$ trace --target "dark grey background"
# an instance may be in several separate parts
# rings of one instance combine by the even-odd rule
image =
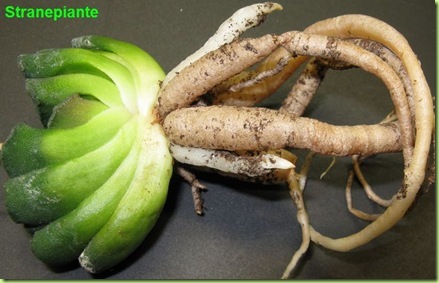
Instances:
[[[156,226],[143,245],[126,261],[113,271],[93,277],[74,264],[63,269],[51,270],[32,255],[29,245],[30,236],[21,226],[12,222],[6,212],[2,189],[0,194],[0,278],[15,279],[157,279],[202,278],[225,279],[278,279],[301,241],[300,228],[296,221],[295,209],[284,186],[265,186],[235,181],[210,174],[199,174],[201,181],[209,187],[205,195],[206,215],[200,218],[193,211],[189,186],[176,177],[172,179],[166,207]],[[222,22],[239,8],[255,2],[249,1],[164,0],[160,1],[6,1],[1,2],[0,29],[1,48],[0,61],[0,141],[4,141],[15,124],[22,121],[40,127],[33,105],[24,90],[24,80],[17,67],[16,56],[46,48],[68,47],[72,38],[88,34],[105,35],[134,43],[151,53],[167,71],[203,44]],[[393,229],[371,243],[349,253],[332,252],[312,244],[295,274],[295,278],[413,279],[436,278],[436,228],[435,189],[423,195],[410,213]],[[285,10],[272,14],[263,25],[245,34],[251,36],[302,29],[318,20],[349,13],[363,13],[386,21],[405,35],[418,55],[433,93],[436,93],[435,70],[435,6],[432,0],[393,1],[279,0]],[[376,123],[392,109],[387,91],[377,79],[359,69],[342,72],[330,72],[306,115],[336,124]],[[362,228],[366,224],[347,213],[344,197],[344,187],[350,163],[349,159],[339,159],[333,169],[320,181],[319,176],[332,160],[327,157],[318,157],[315,161],[305,196],[311,221],[318,230],[334,237],[346,235]],[[4,7],[9,4],[24,6],[54,7],[63,5],[80,7],[88,5],[99,9],[99,20],[29,20],[5,19]],[[380,195],[390,196],[397,190],[401,181],[401,158],[399,154],[389,154],[368,160],[364,166],[368,179]],[[369,211],[382,211],[368,202],[356,183],[354,201],[357,206]],[[292,80],[264,105],[274,106],[281,101],[291,85]],[[0,174],[2,187],[7,178],[2,168]]]

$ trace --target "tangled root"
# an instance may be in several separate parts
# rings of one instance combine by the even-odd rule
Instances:
[[[302,227],[303,243],[282,277],[288,277],[299,259],[308,247],[310,240],[331,250],[348,251],[365,244],[391,228],[401,219],[412,204],[424,180],[434,130],[434,115],[432,97],[420,64],[405,38],[391,26],[372,17],[361,15],[345,15],[315,23],[302,32],[295,31],[249,39],[237,39],[207,53],[184,68],[161,89],[158,108],[166,134],[173,143],[183,146],[226,151],[302,148],[317,153],[335,156],[352,156],[354,165],[347,187],[347,199],[349,210],[359,217],[373,222],[359,232],[339,239],[333,239],[321,234],[313,228],[308,218],[302,194],[306,181],[306,176],[312,155],[308,158],[299,176],[292,170],[285,181],[289,184],[291,196],[297,208],[297,217]],[[376,125],[334,126],[312,119],[300,117],[323,79],[327,69],[342,69],[358,67],[379,77],[388,89],[394,106],[394,117]],[[383,200],[376,196],[361,173],[360,165],[361,159],[371,155],[402,150],[404,161],[404,174],[403,183],[397,194],[391,200]],[[350,187],[354,174],[359,178],[371,199],[387,208],[381,215],[371,215],[354,209],[350,200]],[[279,110],[270,110],[252,106],[273,94],[299,66],[309,59],[308,64]],[[203,99],[212,106],[192,108],[190,106]],[[246,69],[258,62],[262,63],[252,71]]]

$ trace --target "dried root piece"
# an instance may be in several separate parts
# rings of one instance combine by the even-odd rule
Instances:
[[[206,186],[205,186],[199,182],[195,175],[186,169],[180,166],[176,166],[177,171],[177,175],[178,173],[191,187],[192,194],[194,205],[195,212],[199,215],[203,215],[204,213],[203,200],[201,195],[201,191],[206,189]]]
[[[216,149],[233,151],[244,150],[257,150],[280,149],[289,147],[307,149],[322,154],[338,156],[344,156],[357,154],[368,155],[385,152],[398,152],[402,148],[399,129],[396,123],[352,126],[335,126],[313,119],[296,116],[264,108],[244,108],[229,106],[211,106],[207,107],[187,108],[173,111],[164,119],[163,126],[168,137],[173,143],[188,147],[196,147],[208,149]]]

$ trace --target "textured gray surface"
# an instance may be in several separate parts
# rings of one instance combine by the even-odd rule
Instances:
[[[255,185],[222,178],[211,174],[200,174],[201,181],[210,188],[204,196],[207,209],[205,217],[198,217],[193,212],[189,187],[175,176],[171,183],[168,202],[158,223],[143,245],[125,262],[113,271],[93,277],[74,264],[63,269],[51,270],[32,255],[29,245],[30,235],[19,225],[12,222],[6,212],[2,189],[0,193],[0,278],[17,279],[86,279],[97,278],[120,279],[169,279],[192,278],[233,279],[278,279],[300,243],[300,229],[295,219],[295,210],[285,187]],[[134,43],[151,53],[167,71],[199,47],[216,29],[218,25],[240,7],[254,3],[254,1],[204,1],[200,0],[126,1],[68,1],[65,5],[97,7],[100,12],[98,20],[12,20],[0,15],[0,34],[1,44],[0,65],[2,69],[0,77],[0,141],[5,140],[11,128],[19,122],[40,126],[30,98],[25,95],[23,78],[16,65],[17,55],[47,48],[68,47],[71,39],[80,35],[93,34],[105,35]],[[428,194],[423,195],[408,216],[389,232],[367,245],[349,253],[337,253],[312,245],[295,274],[295,278],[403,279],[436,278],[436,224],[435,191],[431,189]],[[420,59],[433,93],[435,93],[435,6],[432,0],[414,1],[339,1],[295,0],[279,2],[284,6],[284,10],[271,15],[263,25],[246,34],[250,36],[294,30],[302,30],[310,24],[329,17],[351,13],[362,13],[382,19],[395,27],[405,35]],[[391,104],[387,91],[377,79],[359,70],[330,72],[306,114],[335,124],[376,123],[390,111]],[[347,213],[344,201],[344,185],[350,163],[348,159],[340,159],[322,181],[319,177],[331,160],[322,157],[316,159],[305,196],[312,223],[319,230],[333,236],[341,236],[358,230],[366,224]],[[399,155],[388,155],[369,160],[363,168],[378,193],[389,196],[398,189],[401,178],[401,159]],[[55,7],[57,1],[1,1],[1,12],[8,3],[23,6]],[[355,193],[355,203],[361,208],[380,211],[368,203],[357,185]],[[278,103],[291,85],[290,81],[269,104]],[[0,183],[1,188],[8,177],[1,168]]]

